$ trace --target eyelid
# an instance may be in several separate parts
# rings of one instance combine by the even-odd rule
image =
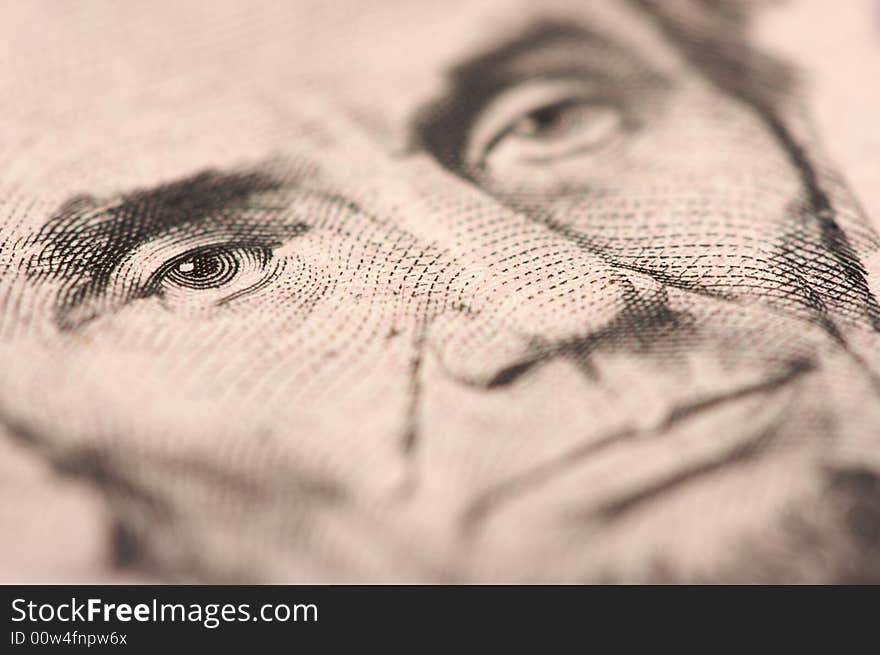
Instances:
[[[274,249],[280,245],[280,241],[255,238],[245,238],[230,231],[205,230],[193,233],[180,232],[154,239],[130,251],[114,272],[114,276],[122,286],[121,293],[127,295],[134,291],[137,295],[149,292],[161,279],[161,274],[173,263],[189,253],[210,251],[215,248],[251,248]]]
[[[509,130],[516,120],[542,108],[569,101],[581,101],[585,103],[608,104],[620,104],[620,101],[609,94],[606,87],[593,81],[580,78],[557,78],[553,79],[541,79],[517,85],[502,92],[487,104],[470,131],[464,158],[465,165],[471,171],[479,169],[494,146]]]
[[[170,271],[182,261],[192,257],[202,256],[233,250],[250,250],[260,253],[260,263],[265,266],[269,262],[271,248],[263,244],[257,244],[245,241],[227,241],[220,243],[196,247],[185,250],[172,258],[165,261],[163,265],[148,278],[145,285],[146,289],[151,290],[162,284]]]

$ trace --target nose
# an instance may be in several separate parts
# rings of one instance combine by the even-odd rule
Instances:
[[[609,340],[626,338],[626,331],[638,330],[640,321],[649,322],[666,308],[665,290],[650,276],[614,267],[591,254],[548,244],[542,253],[519,252],[512,259],[521,259],[529,274],[506,279],[493,278],[473,295],[473,306],[464,311],[444,313],[430,327],[429,342],[438,362],[448,375],[466,383],[491,388],[512,382],[534,366],[571,347],[601,338]]]
[[[668,304],[664,287],[649,275],[622,268],[602,254],[595,253],[550,226],[504,206],[489,195],[423,159],[410,162],[394,176],[401,184],[383,214],[395,216],[395,222],[447,254],[454,262],[457,273],[445,281],[446,309],[431,321],[425,343],[446,373],[460,381],[483,386],[503,385],[559,348],[619,329],[637,330],[641,319],[662,312]]]
[[[603,255],[592,251],[544,223],[501,204],[489,194],[447,171],[422,152],[395,159],[367,140],[348,137],[338,157],[325,150],[321,156],[344,193],[376,217],[400,229],[445,255],[455,273],[444,273],[442,281],[429,283],[431,297],[444,296],[442,312],[432,313],[424,344],[447,374],[466,383],[486,386],[501,385],[563,345],[595,336],[622,324],[637,329],[639,317],[661,311],[666,305],[665,289],[653,277],[620,267]]]

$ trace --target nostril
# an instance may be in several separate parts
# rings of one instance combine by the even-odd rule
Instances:
[[[580,277],[570,275],[568,282],[547,289],[547,293],[530,296],[515,293],[483,298],[481,303],[471,303],[467,312],[452,310],[433,318],[426,335],[428,343],[448,376],[467,386],[494,389],[510,385],[554,357],[570,352],[572,344],[589,345],[592,339],[607,336],[610,329],[617,331],[621,324],[645,327],[645,316],[661,314],[667,302],[665,287],[649,275],[605,266],[593,268]]]
[[[540,363],[541,358],[535,358],[530,360],[517,363],[501,370],[484,384],[485,388],[490,389],[505,387],[515,382],[521,377],[527,373]]]

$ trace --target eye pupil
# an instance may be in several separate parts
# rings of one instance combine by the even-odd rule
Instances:
[[[201,280],[213,278],[223,266],[218,255],[214,254],[194,258],[183,262],[178,266],[177,272],[192,279],[197,279]]]
[[[237,275],[239,267],[239,260],[232,252],[218,249],[191,255],[171,266],[164,278],[166,284],[192,289],[205,289],[219,287],[229,283]]]
[[[553,137],[560,136],[577,126],[578,120],[577,111],[573,111],[572,103],[559,103],[535,111],[519,120],[514,127],[513,132],[518,136],[531,138],[542,137]]]

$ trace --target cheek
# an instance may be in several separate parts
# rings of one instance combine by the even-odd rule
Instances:
[[[800,204],[790,199],[761,192],[753,187],[738,188],[732,184],[727,192],[686,189],[668,189],[641,196],[635,193],[616,199],[608,199],[589,205],[554,209],[553,216],[565,216],[566,228],[572,238],[581,239],[609,257],[613,263],[651,274],[667,283],[731,296],[756,298],[773,306],[807,317],[814,311],[813,291],[806,270],[793,260],[794,247],[812,247],[811,261],[817,261],[817,253],[825,251],[818,234],[806,227],[798,211]],[[804,230],[794,239],[797,230]]]
[[[285,479],[286,471],[306,470],[381,495],[400,466],[399,444],[406,432],[411,396],[416,331],[402,328],[390,338],[390,322],[365,307],[362,312],[342,298],[330,296],[304,318],[296,312],[286,313],[276,305],[271,312],[247,317],[241,313],[199,322],[168,316],[158,321],[157,307],[146,301],[138,310],[93,324],[87,334],[64,337],[54,350],[31,351],[15,380],[16,393],[3,393],[3,399],[13,401],[16,418],[36,431],[54,447],[75,450],[95,448],[120,462],[137,461],[141,472],[157,462],[204,461],[229,474],[240,473],[255,481],[269,469],[281,471],[275,479]],[[134,321],[137,314],[152,315],[153,327],[133,329],[122,321]],[[336,303],[349,307],[347,313],[330,309]]]
[[[433,260],[417,257],[413,246],[395,250],[336,238],[332,245],[319,240],[300,244],[297,255],[282,252],[284,273],[260,291],[220,307],[188,314],[170,311],[156,298],[138,300],[115,313],[90,322],[81,331],[56,336],[50,354],[44,343],[29,365],[27,386],[46,390],[39,403],[21,403],[30,408],[26,421],[38,420],[56,438],[72,443],[111,442],[122,448],[199,452],[221,446],[233,454],[257,440],[267,440],[292,457],[300,451],[308,460],[323,457],[353,478],[381,468],[362,467],[371,458],[397,457],[395,440],[404,431],[412,386],[412,369],[421,321],[425,314],[418,285],[406,282],[426,276],[425,266],[413,262]],[[342,417],[358,416],[356,426]]]
[[[141,382],[152,377],[160,390],[163,379],[173,381],[174,393],[180,396],[267,402],[277,395],[296,400],[319,388],[326,391],[334,378],[360,362],[373,361],[388,350],[383,341],[397,319],[399,333],[412,326],[416,318],[401,310],[402,300],[396,265],[388,252],[343,239],[313,238],[276,251],[275,271],[266,283],[225,303],[211,303],[198,309],[168,308],[159,298],[143,299],[88,325],[81,337],[92,345],[90,354],[83,351],[84,365],[101,351],[105,359],[120,362],[116,375],[132,372]]]

